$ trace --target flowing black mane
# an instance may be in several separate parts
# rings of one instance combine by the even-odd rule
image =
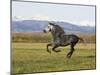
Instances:
[[[63,29],[63,28],[58,25],[54,23],[50,23],[48,24],[52,25],[56,28],[55,31],[57,33],[61,34],[65,34],[64,30]]]

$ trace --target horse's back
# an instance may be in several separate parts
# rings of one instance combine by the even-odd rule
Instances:
[[[68,40],[69,43],[73,43],[78,42],[79,38],[77,35],[71,34],[67,34],[69,35],[65,35],[66,39],[66,43]]]

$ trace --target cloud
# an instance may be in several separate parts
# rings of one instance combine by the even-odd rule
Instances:
[[[81,24],[86,25],[95,26],[95,21],[82,21]]]
[[[45,20],[52,21],[53,19],[51,16],[39,14],[35,14],[32,16],[15,16],[11,18],[14,20],[35,20],[33,19],[38,20]]]
[[[18,21],[19,20],[35,20],[33,19],[37,20],[41,20],[54,21],[62,21],[67,22],[81,26],[95,26],[95,21],[83,20],[79,21],[73,20],[75,21],[71,20],[63,20],[65,19],[61,20],[62,18],[57,17],[59,18],[50,16],[46,15],[40,14],[35,14],[32,16],[23,16],[25,17],[21,16],[15,16],[11,19]]]
[[[67,21],[69,20],[65,21],[73,24],[76,24],[80,26],[95,26],[95,21],[81,20],[83,21]]]
[[[79,24],[85,26],[95,26],[95,21],[89,21],[83,20],[85,21],[80,21]]]
[[[52,20],[52,17],[47,15],[36,14],[34,15],[33,15],[32,19],[43,20],[48,20],[48,21]]]
[[[13,19],[12,20],[16,21],[23,20],[29,20],[31,18],[27,17],[19,16],[15,16],[11,18]]]

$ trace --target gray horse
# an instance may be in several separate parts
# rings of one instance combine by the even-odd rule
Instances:
[[[51,52],[48,48],[49,46],[53,46],[52,50],[55,52],[60,52],[60,50],[55,50],[57,47],[62,46],[66,46],[70,45],[71,47],[70,51],[67,55],[68,58],[72,58],[71,57],[74,51],[74,47],[78,42],[79,40],[83,42],[85,41],[81,38],[73,34],[66,35],[63,29],[58,25],[54,23],[49,22],[48,26],[43,30],[46,34],[46,32],[51,32],[53,40],[51,43],[47,44],[47,50],[50,54]]]

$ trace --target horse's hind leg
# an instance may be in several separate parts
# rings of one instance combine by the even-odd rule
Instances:
[[[75,43],[73,44],[71,44],[71,50],[67,55],[68,59],[70,59],[74,51],[74,49]]]
[[[47,52],[51,53],[51,52],[48,48],[49,46],[53,46],[52,45],[50,42],[48,45],[47,43]]]

